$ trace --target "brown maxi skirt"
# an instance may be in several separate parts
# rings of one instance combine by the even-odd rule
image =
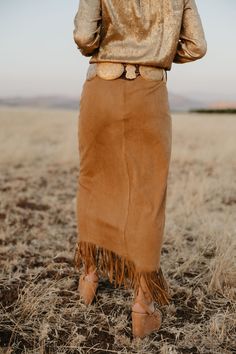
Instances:
[[[79,156],[79,173],[77,195],[77,217],[78,237],[75,253],[75,265],[78,270],[83,263],[86,273],[90,264],[96,264],[99,272],[109,278],[110,282],[117,286],[123,285],[132,287],[136,295],[140,284],[140,276],[143,276],[154,300],[161,305],[169,303],[171,298],[168,285],[160,266],[160,257],[163,240],[168,173],[171,153],[172,133],[172,122],[169,108],[167,88],[165,80],[155,81],[147,80],[140,76],[133,80],[127,80],[120,77],[113,80],[106,80],[96,76],[90,80],[85,80],[81,96],[78,126]]]

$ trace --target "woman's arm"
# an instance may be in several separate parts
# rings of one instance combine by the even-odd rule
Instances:
[[[100,33],[101,25],[100,21],[102,17],[101,12],[100,0],[80,0],[79,8],[74,20],[74,25],[75,27],[73,32],[74,40],[83,56],[91,56],[95,49],[99,48],[100,37]]]
[[[175,57],[173,61],[176,63],[184,63],[194,61],[203,57],[206,53],[207,49],[207,45],[201,20],[196,5],[195,0],[185,0],[185,3],[181,30],[180,37]]]

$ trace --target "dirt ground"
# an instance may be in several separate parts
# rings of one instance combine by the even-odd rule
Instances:
[[[75,195],[76,191],[79,159],[77,148],[77,111],[44,111],[0,108],[0,257],[0,353],[116,353],[143,354],[156,353],[165,354],[186,353],[223,354],[236,352],[235,339],[236,318],[235,303],[236,263],[235,258],[236,173],[235,148],[236,116],[218,115],[176,114],[172,116],[173,130],[172,161],[170,169],[166,216],[165,239],[162,251],[162,268],[172,291],[172,303],[162,308],[164,319],[161,329],[142,340],[132,338],[130,309],[133,299],[132,290],[115,287],[105,278],[100,279],[97,297],[93,305],[86,307],[79,298],[77,288],[80,273],[74,270],[73,257],[76,235]]]

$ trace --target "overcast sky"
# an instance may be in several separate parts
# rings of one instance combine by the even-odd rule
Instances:
[[[53,95],[61,94],[71,96],[80,96],[88,65],[89,58],[83,57],[77,49],[72,37],[73,25],[73,20],[79,4],[79,0],[0,0],[0,96],[12,96]],[[208,44],[208,55],[197,62],[185,64],[173,64],[172,69],[168,76],[168,87],[171,92],[197,99],[232,100],[236,101],[236,47],[235,43],[236,33],[236,0],[196,0],[205,31]]]

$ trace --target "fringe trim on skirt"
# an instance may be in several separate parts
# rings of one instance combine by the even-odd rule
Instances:
[[[109,280],[115,287],[123,285],[127,288],[127,286],[133,288],[136,296],[137,296],[141,277],[142,276],[153,299],[155,301],[160,305],[165,305],[170,303],[171,297],[169,293],[169,288],[163,274],[161,267],[160,266],[159,271],[146,272],[142,271],[137,271],[133,262],[109,250],[97,245],[91,243],[89,242],[81,241],[77,243],[74,258],[75,267],[79,270],[82,263],[85,268],[84,270],[87,274],[90,265],[96,265],[99,272],[109,278]]]

